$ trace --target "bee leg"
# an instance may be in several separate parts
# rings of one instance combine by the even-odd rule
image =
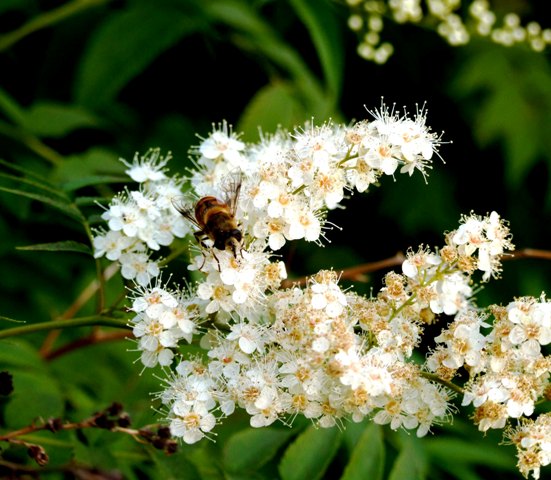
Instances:
[[[221,269],[219,260],[214,251],[214,248],[212,248],[211,251],[214,258],[217,262],[218,267],[218,271],[221,272]]]
[[[204,240],[206,236],[205,235],[203,231],[197,231],[199,232],[194,232],[194,235],[198,244],[202,247],[202,251],[201,252],[203,257],[203,261],[201,265],[198,269],[198,270],[202,270],[203,266],[205,265],[206,259],[207,258],[204,252],[205,249],[206,251],[209,247],[205,244]]]
[[[201,266],[198,269],[200,272],[205,264],[206,260],[206,256],[203,251],[202,253],[203,259]]]

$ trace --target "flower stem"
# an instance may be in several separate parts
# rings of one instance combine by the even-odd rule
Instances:
[[[440,384],[455,392],[460,395],[464,395],[464,389],[451,382],[442,379],[435,374],[423,371],[422,370],[421,376],[429,380]]]
[[[74,0],[33,18],[17,29],[13,31],[0,36],[0,52],[6,50],[25,37],[39,30],[49,27],[62,21],[89,8],[106,3],[111,0]]]
[[[32,324],[0,331],[0,339],[6,338],[14,336],[23,335],[48,330],[88,326],[107,326],[117,328],[129,328],[126,320],[112,318],[99,315],[93,315],[91,316],[83,317],[66,320],[57,320]]]

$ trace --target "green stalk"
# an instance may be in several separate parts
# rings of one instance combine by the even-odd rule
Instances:
[[[41,322],[13,328],[0,331],[0,339],[7,338],[15,336],[24,335],[41,331],[75,327],[92,326],[105,326],[117,328],[130,328],[125,320],[106,317],[99,315],[93,315],[91,316],[83,317],[66,320],[57,320],[45,322]]]
[[[25,37],[37,31],[54,25],[72,16],[97,5],[106,4],[109,0],[75,0],[64,4],[59,7],[39,15],[33,18],[16,30],[0,36],[0,52],[6,50]]]
[[[438,383],[455,392],[460,395],[464,395],[464,390],[457,385],[451,382],[442,379],[435,374],[430,373],[422,371],[420,372],[421,376],[433,382]]]

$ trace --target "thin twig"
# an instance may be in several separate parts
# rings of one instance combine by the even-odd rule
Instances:
[[[100,288],[103,284],[97,279],[95,279],[87,286],[61,316],[59,316],[57,320],[68,320],[74,317],[78,312],[92,297]],[[39,354],[44,358],[47,358],[49,353],[51,350],[60,333],[60,330],[52,330],[48,334],[39,350]],[[105,269],[103,276],[104,281],[108,280],[119,270],[119,263],[113,263]]]
[[[516,250],[510,255],[502,257],[503,260],[512,259],[533,258],[540,259],[551,260],[551,251],[543,250],[539,249],[525,248],[526,249]]]
[[[394,256],[381,260],[367,263],[352,267],[341,271],[340,279],[344,279],[356,281],[366,281],[363,277],[366,273],[387,269],[401,265],[405,259],[404,253],[398,252]],[[308,276],[297,279],[288,279],[283,281],[281,285],[282,288],[288,288],[292,286],[304,286],[307,284],[309,276]]]
[[[92,345],[125,339],[133,337],[132,333],[127,331],[113,332],[106,333],[102,331],[98,331],[94,330],[91,334],[64,345],[57,349],[49,352],[43,356],[44,360],[50,361],[80,348]]]

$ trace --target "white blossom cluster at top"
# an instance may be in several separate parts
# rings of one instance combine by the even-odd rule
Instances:
[[[410,23],[432,28],[452,46],[466,45],[473,36],[488,38],[496,44],[507,46],[518,44],[527,44],[533,51],[542,52],[551,44],[551,28],[542,28],[538,22],[532,21],[524,26],[516,13],[509,13],[500,18],[491,8],[489,0],[345,0],[352,12],[348,20],[349,28],[361,35],[357,51],[360,56],[368,60],[384,64],[393,53],[394,49],[391,43],[382,40],[381,36],[385,20],[393,21],[399,24]]]
[[[506,307],[476,308],[473,299],[473,274],[480,271],[485,282],[501,273],[500,258],[513,248],[508,227],[495,211],[484,217],[473,214],[462,217],[458,228],[448,233],[443,248],[410,250],[400,273],[388,272],[381,292],[369,298],[341,289],[337,273],[325,269],[312,276],[305,287],[280,287],[288,272],[275,254],[285,243],[300,239],[321,244],[328,229],[327,212],[340,205],[350,191],[365,191],[383,175],[427,173],[441,140],[426,127],[424,109],[411,119],[382,107],[371,120],[349,125],[310,125],[291,134],[279,131],[252,145],[243,143],[223,122],[193,150],[195,167],[188,175],[194,201],[210,194],[222,199],[224,179],[238,171],[242,183],[235,216],[244,237],[239,251],[217,250],[208,239],[200,246],[189,234],[197,229],[175,209],[174,198],[181,198],[184,181],[167,175],[167,160],[155,149],[127,164],[127,173],[140,187],[119,193],[102,214],[108,228],[95,233],[96,256],[120,262],[123,277],[136,283],[129,296],[133,331],[144,367],[163,366],[170,371],[158,399],[162,402],[172,434],[189,444],[213,436],[214,426],[239,408],[249,413],[252,427],[268,426],[277,420],[288,423],[299,414],[321,427],[343,426],[346,420],[360,421],[366,417],[392,428],[414,429],[419,437],[452,416],[453,380],[466,370],[469,380],[460,388],[463,404],[475,406],[475,422],[481,431],[509,426],[512,419],[522,423],[506,432],[518,448],[520,471],[538,478],[541,466],[551,463],[551,425],[543,415],[532,421],[536,403],[548,393],[551,362],[543,347],[551,342],[551,304],[545,299],[517,299]],[[159,252],[186,234],[194,248],[189,268],[203,275],[195,284],[181,288],[162,280]],[[448,321],[423,365],[411,359],[423,336],[425,326],[446,317]],[[199,343],[205,355],[182,355],[184,344]]]

